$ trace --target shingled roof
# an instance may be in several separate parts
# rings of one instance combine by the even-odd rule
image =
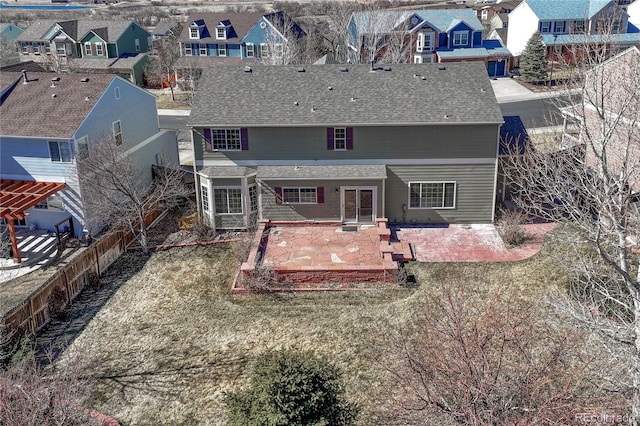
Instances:
[[[21,73],[4,72],[0,74],[0,86],[3,91],[17,81],[14,87],[6,93],[0,106],[0,135],[13,136],[63,138],[70,138],[94,106],[102,93],[116,76],[108,74],[75,74],[27,73],[28,83],[23,82]],[[58,82],[51,80],[58,78]],[[85,82],[80,81],[87,78]]]
[[[227,66],[205,69],[200,80],[189,122],[190,126],[259,126],[396,125],[487,123],[502,123],[502,116],[483,63],[478,62],[438,64],[400,64],[378,67],[372,72],[369,65],[312,65],[303,67],[293,66],[254,66],[250,67]]]
[[[99,36],[107,42],[116,42],[122,35],[133,23],[133,21],[125,20],[72,20],[66,21],[44,20],[38,20],[31,25],[18,37],[18,41],[32,41],[43,40],[47,32],[57,23],[67,35],[77,42],[83,37],[91,31],[93,31]]]
[[[218,23],[222,21],[228,21],[233,29],[233,34],[227,38],[225,42],[240,42],[242,39],[252,27],[265,14],[254,12],[222,13],[210,13],[202,12],[189,15],[178,41],[188,43],[211,42],[216,43],[216,35],[215,28]],[[189,25],[196,21],[202,21],[208,30],[208,34],[204,34],[200,39],[190,39]]]

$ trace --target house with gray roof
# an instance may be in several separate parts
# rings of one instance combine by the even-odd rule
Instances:
[[[571,60],[577,49],[590,44],[608,45],[611,52],[617,52],[640,44],[640,30],[630,23],[627,11],[613,0],[525,0],[509,14],[509,29],[507,39],[507,47],[514,55],[520,57],[528,41],[536,31],[540,32],[550,60]]]
[[[106,137],[112,137],[127,149],[128,154],[135,157],[142,185],[150,184],[152,176],[152,165],[162,161],[179,164],[176,133],[171,131],[163,131],[159,129],[155,96],[119,76],[108,74],[90,74],[31,72],[0,72],[0,176],[3,188],[10,186],[16,189],[48,185],[60,189],[35,203],[30,193],[18,194],[24,201],[22,211],[14,212],[19,218],[17,226],[51,230],[58,223],[69,217],[77,236],[85,228],[98,231],[91,219],[91,212],[86,210],[83,204],[83,180],[88,177],[77,174],[77,159],[83,155],[91,155],[92,146]]]
[[[399,64],[387,66],[354,65],[264,66],[230,66],[205,69],[199,83],[188,125],[192,132],[193,149],[199,212],[215,229],[245,229],[254,226],[256,219],[299,221],[341,221],[345,223],[372,223],[383,217],[397,223],[465,223],[492,222],[494,214],[499,129],[503,120],[484,65],[477,62],[439,64]]]
[[[473,61],[483,62],[490,76],[505,76],[510,66],[511,55],[500,39],[487,39],[483,37],[484,28],[472,9],[430,9],[418,11],[397,11],[385,10],[361,12],[355,12],[351,15],[348,25],[350,63],[433,63]]]
[[[106,72],[117,73],[137,84],[142,84],[143,69],[147,59],[145,53],[151,49],[151,34],[133,21],[121,20],[106,21],[84,20],[55,21],[50,20],[39,20],[30,25],[17,40],[22,60],[31,60],[45,64],[47,68],[53,71]]]

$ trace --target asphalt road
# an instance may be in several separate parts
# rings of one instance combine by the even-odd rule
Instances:
[[[501,103],[499,105],[504,116],[508,116],[519,115],[527,128],[534,128],[556,126],[562,125],[563,120],[559,111],[558,107],[568,103],[568,97],[558,97],[556,98],[551,98],[530,100],[513,102]]]

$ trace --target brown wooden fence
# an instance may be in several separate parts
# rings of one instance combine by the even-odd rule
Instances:
[[[40,329],[50,320],[49,303],[49,297],[56,288],[60,288],[64,292],[66,301],[65,306],[74,299],[91,280],[99,276],[125,252],[128,244],[133,240],[133,236],[130,232],[114,231],[92,244],[83,252],[74,258],[66,265],[30,294],[28,298],[5,315],[2,321],[4,332],[10,335],[16,332],[20,334],[34,333]],[[159,212],[154,212],[147,217],[147,224],[158,218]]]

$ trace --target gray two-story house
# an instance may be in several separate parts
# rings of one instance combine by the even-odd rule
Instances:
[[[369,65],[341,65],[223,67],[205,70],[199,85],[189,123],[192,133],[199,213],[219,230],[251,228],[257,218],[293,221],[336,221],[371,224],[378,218],[386,217],[393,223],[467,223],[492,222],[494,213],[499,128],[503,120],[483,63],[452,63],[448,64],[404,64],[373,68]]]

